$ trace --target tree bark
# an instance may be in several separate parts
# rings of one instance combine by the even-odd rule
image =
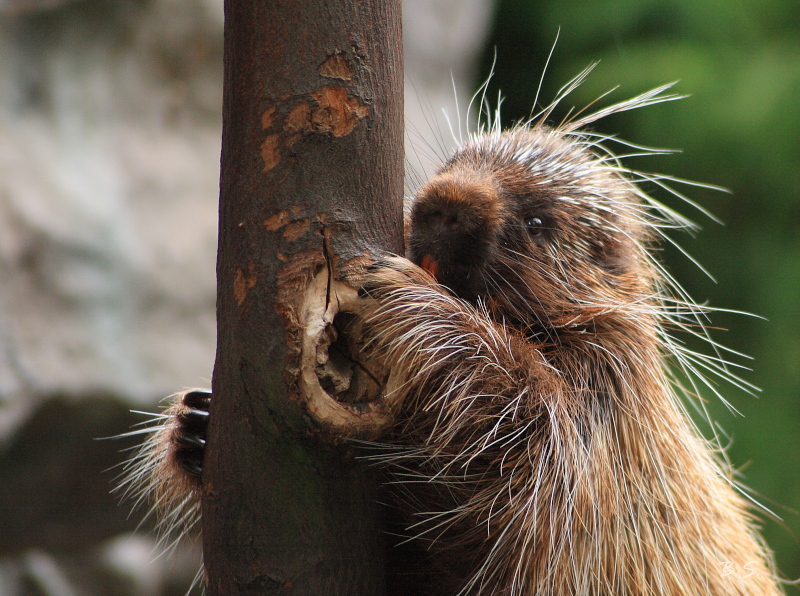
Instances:
[[[336,314],[331,305],[347,289],[337,281],[342,266],[349,266],[379,249],[402,252],[403,126],[400,0],[225,0],[225,62],[217,298],[218,344],[213,383],[214,398],[204,470],[203,535],[208,594],[215,595],[247,594],[380,595],[385,592],[384,549],[375,479],[352,459],[352,450],[334,437],[380,427],[381,408],[372,403],[340,403],[329,394],[339,392],[357,401],[374,397],[375,387],[364,381],[338,379],[336,371],[323,372],[331,325],[323,325],[309,344],[309,330],[319,319]],[[307,306],[307,297],[317,299],[317,311]],[[310,397],[315,391],[324,397],[320,403]]]

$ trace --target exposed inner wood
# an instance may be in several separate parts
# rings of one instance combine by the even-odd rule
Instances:
[[[329,431],[340,436],[374,436],[391,422],[395,405],[391,397],[395,393],[387,390],[389,376],[376,362],[365,359],[360,333],[359,298],[356,291],[346,283],[330,278],[327,265],[315,275],[306,289],[299,312],[302,331],[300,389],[307,402],[307,409],[314,419]]]

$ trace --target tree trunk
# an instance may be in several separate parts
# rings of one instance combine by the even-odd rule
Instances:
[[[334,437],[380,427],[381,411],[375,404],[341,404],[328,393],[348,395],[355,400],[374,397],[376,387],[354,377],[343,382],[315,350],[336,338],[324,324],[309,341],[309,329],[323,318],[333,316],[332,303],[346,289],[337,280],[341,269],[379,249],[402,252],[403,129],[400,0],[225,0],[225,63],[217,302],[218,344],[213,383],[214,399],[204,471],[203,528],[208,594],[229,596],[238,594],[381,595],[385,592],[384,549],[375,479],[352,459],[352,450]]]

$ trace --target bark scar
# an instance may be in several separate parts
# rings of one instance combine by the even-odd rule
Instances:
[[[282,98],[278,105],[267,108],[261,115],[260,122],[262,130],[268,132],[260,146],[261,157],[264,163],[263,172],[269,172],[281,163],[283,154],[287,151],[291,151],[296,143],[306,135],[317,134],[330,134],[334,137],[344,137],[352,132],[360,120],[368,116],[371,108],[358,96],[351,95],[347,88],[339,85],[325,85],[315,90],[301,96]],[[324,63],[321,72],[324,76],[350,81],[352,77],[352,69],[346,58],[334,56]],[[282,132],[274,132],[278,124],[282,127]]]
[[[334,78],[348,81],[352,80],[354,72],[346,53],[341,51],[337,51],[328,56],[319,69],[321,75],[328,78]]]
[[[250,262],[247,267],[247,273],[241,268],[237,269],[234,276],[234,297],[239,307],[243,305],[249,291],[257,282],[258,277],[256,263]]]

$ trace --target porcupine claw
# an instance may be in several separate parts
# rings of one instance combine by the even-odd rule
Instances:
[[[198,464],[195,462],[181,459],[179,462],[179,465],[182,470],[190,474],[198,477],[202,475],[202,465]]]
[[[207,415],[212,394],[210,390],[200,389],[195,389],[185,394],[182,400],[183,404],[188,407],[191,408],[203,410],[205,415]]]
[[[378,288],[373,276],[383,269],[389,267],[390,265],[388,261],[384,259],[377,259],[365,267],[364,270],[368,276],[373,281],[365,281],[359,286],[357,291],[359,298],[366,298],[370,296],[372,291]]]

